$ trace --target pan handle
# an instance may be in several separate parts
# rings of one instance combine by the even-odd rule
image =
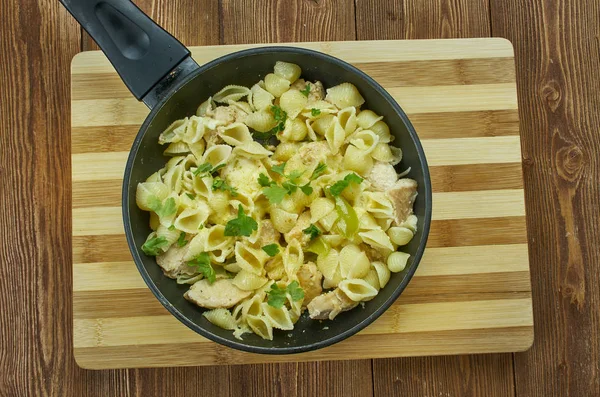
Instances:
[[[188,49],[153,21],[129,0],[59,0],[90,35],[108,58],[132,94],[151,108],[179,82],[198,67],[191,57]]]

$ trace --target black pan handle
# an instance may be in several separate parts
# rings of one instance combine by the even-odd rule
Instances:
[[[96,42],[108,58],[128,88],[138,100],[143,100],[150,108],[169,91],[169,87],[181,77],[196,69],[198,65],[191,59],[189,50],[176,39],[159,26],[129,0],[59,0]]]

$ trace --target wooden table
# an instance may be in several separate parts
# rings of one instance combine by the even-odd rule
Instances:
[[[466,396],[600,396],[600,136],[600,3],[595,0],[268,0],[140,0],[136,2],[157,21],[188,45],[264,42],[502,36],[514,42],[516,55],[536,334],[534,346],[527,352],[514,354],[219,367],[93,371],[80,370],[73,361],[71,325],[71,212],[69,109],[69,65],[74,53],[94,47],[71,17],[53,0],[0,2],[0,175],[2,244],[0,254],[0,395],[199,396],[206,394],[224,396]]]

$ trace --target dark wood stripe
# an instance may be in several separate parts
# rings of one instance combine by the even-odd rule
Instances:
[[[427,247],[449,247],[468,246],[489,245],[518,244],[527,242],[526,224],[525,217],[502,217],[500,218],[483,218],[448,220],[440,220],[432,221]]]
[[[116,152],[129,151],[132,145],[133,141],[139,130],[140,125],[122,125],[118,126],[101,126],[79,127],[72,127],[72,154],[94,152]]]
[[[433,192],[456,192],[486,190],[519,189],[523,188],[522,168],[521,163],[509,163],[505,164],[475,164],[444,166],[436,166],[430,168]]]
[[[351,353],[353,358],[397,357],[399,353],[398,346],[406,346],[404,353],[409,356],[439,354],[465,354],[503,352],[511,350],[522,351],[530,347],[533,340],[533,326],[483,329],[457,330],[391,334],[389,338],[384,334],[358,334],[346,340],[326,348],[311,352],[291,355],[264,355],[247,353],[225,347],[216,343],[199,342],[195,343],[111,346],[106,347],[100,346],[95,347],[75,348],[74,352],[76,361],[81,367],[91,369],[191,365],[226,365],[244,363],[262,363],[266,362],[332,360],[348,359]],[[173,354],[173,352],[185,352],[185,354]],[[372,346],[378,346],[375,351]]]
[[[354,63],[354,65],[372,77],[384,87],[417,86],[436,86],[511,83],[515,81],[514,58],[484,58],[478,59],[434,60],[387,62]]]
[[[519,124],[518,111],[515,109],[507,110],[474,111],[466,112],[450,112],[432,113],[412,114],[409,118],[415,129],[420,139],[439,139],[462,138],[483,137],[506,136],[519,135]]]
[[[355,63],[354,65],[368,74],[385,87],[418,86],[436,86],[511,83],[515,81],[514,58],[483,58],[476,59],[435,60]],[[109,73],[96,73],[76,74],[72,75],[72,100],[106,99],[111,98],[129,98],[131,94],[115,72]]]
[[[475,280],[479,275],[420,277],[414,278],[395,304],[402,304],[457,302],[489,300],[522,299],[530,297],[529,288],[524,286],[525,280],[529,286],[529,276],[527,272],[513,272],[516,274],[504,273],[491,273],[485,277],[479,277],[480,280]],[[75,291],[73,302],[74,318],[80,319],[91,318],[100,318],[148,316],[155,316],[168,315],[167,311],[153,295],[149,289],[138,289],[94,291]],[[467,285],[460,285],[457,289],[457,278],[465,281]],[[484,285],[476,285],[476,281],[482,281]],[[504,280],[504,289],[498,286]],[[451,285],[454,289],[449,290]],[[119,306],[119,310],[114,309]]]
[[[525,217],[504,217],[500,218],[484,218],[432,221],[427,247],[443,247],[514,244],[521,244],[527,242],[526,226]],[[73,263],[107,262],[118,262],[132,260],[124,235],[98,235],[94,236],[73,236]]]

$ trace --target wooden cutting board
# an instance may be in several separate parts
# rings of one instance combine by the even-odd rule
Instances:
[[[132,97],[100,51],[77,54],[72,64],[73,283],[74,353],[79,365],[88,369],[227,364],[346,359],[520,351],[529,348],[533,340],[533,322],[513,47],[506,39],[488,39],[299,43],[293,45],[315,49],[346,60],[372,76],[392,94],[408,114],[423,143],[431,171],[433,191],[433,218],[427,251],[412,281],[396,303],[372,325],[344,342],[313,352],[283,356],[251,354],[224,347],[197,335],[168,313],[146,287],[132,260],[125,239],[120,206],[121,182],[129,148],[149,109]],[[252,45],[192,47],[193,56],[199,64]]]

